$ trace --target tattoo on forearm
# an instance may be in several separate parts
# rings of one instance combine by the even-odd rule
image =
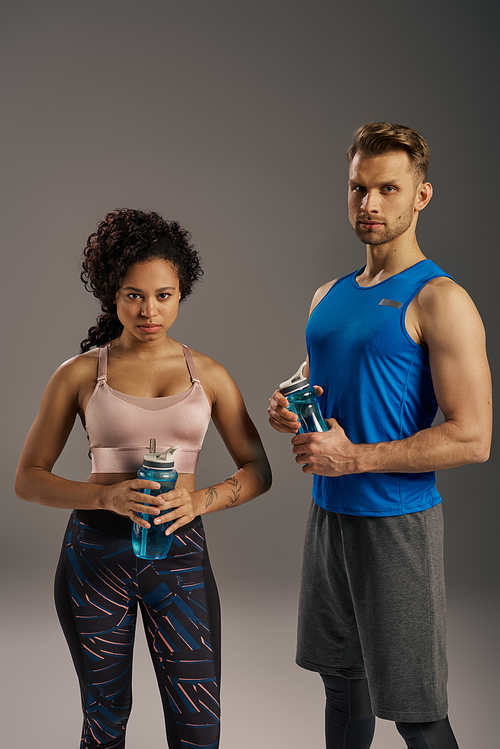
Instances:
[[[235,505],[240,497],[241,489],[242,488],[238,481],[235,477],[231,477],[226,480],[232,487],[230,494],[227,497],[228,503],[226,504],[226,508],[229,508]]]
[[[218,493],[214,486],[210,486],[205,490],[206,500],[206,507],[208,507],[213,503],[214,499],[218,499]]]

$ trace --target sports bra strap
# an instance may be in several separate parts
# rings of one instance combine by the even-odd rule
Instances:
[[[181,343],[188,368],[192,382],[200,383],[197,373],[192,354],[189,348],[185,345]]]
[[[100,385],[106,383],[107,379],[107,365],[108,345],[104,345],[99,348],[98,369],[97,383]]]

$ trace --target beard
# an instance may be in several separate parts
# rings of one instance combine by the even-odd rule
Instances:
[[[393,240],[400,236],[407,231],[413,221],[414,211],[413,205],[411,205],[396,219],[389,223],[382,217],[349,216],[350,223],[358,238],[365,244],[374,246],[384,244]],[[358,223],[361,219],[369,220],[369,217],[385,225],[376,229],[361,229]]]

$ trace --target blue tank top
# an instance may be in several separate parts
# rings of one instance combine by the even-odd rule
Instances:
[[[404,325],[408,305],[427,282],[436,277],[450,277],[431,261],[426,259],[375,285],[366,288],[357,284],[356,277],[363,271],[357,271],[338,280],[312,312],[306,330],[306,338],[310,367],[310,382],[325,389],[319,403],[325,418],[335,418],[344,429],[348,438],[355,443],[372,443],[399,440],[431,426],[438,409],[430,372],[428,351],[411,340]],[[368,473],[334,477],[313,476],[313,498],[318,505],[327,510],[346,514],[366,516],[394,516],[420,511],[438,504],[441,500],[435,485],[435,473]]]

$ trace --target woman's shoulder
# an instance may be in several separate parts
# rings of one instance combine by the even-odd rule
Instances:
[[[45,389],[42,401],[49,410],[55,410],[58,405],[71,403],[76,405],[79,410],[84,398],[90,394],[95,386],[97,375],[98,352],[89,352],[84,354],[80,354],[65,361],[58,367],[49,380]]]
[[[191,349],[192,354],[200,381],[209,401],[212,405],[212,417],[218,428],[221,424],[220,418],[227,418],[228,414],[242,413],[245,409],[241,392],[230,374],[222,364],[212,358]]]
[[[204,377],[212,377],[228,373],[224,366],[209,356],[190,348],[191,353],[197,369],[200,379]]]
[[[199,378],[209,398],[213,402],[226,390],[236,389],[236,386],[231,376],[223,365],[211,357],[194,350],[190,348]]]
[[[70,386],[75,386],[79,387],[84,382],[91,380],[95,381],[96,377],[98,362],[98,349],[94,349],[89,351],[75,356],[63,362],[56,370],[52,378],[60,383],[63,382]]]

